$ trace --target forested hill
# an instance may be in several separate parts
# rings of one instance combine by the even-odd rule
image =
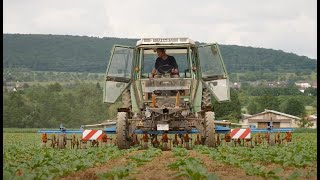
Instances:
[[[3,51],[4,49],[3,64],[3,68],[28,68],[35,71],[90,72],[95,72],[104,73],[111,49],[114,44],[131,45],[135,45],[137,39],[124,39],[108,37],[104,38],[81,36],[53,35],[34,35],[12,34],[3,34]],[[255,71],[274,72],[272,71],[285,72],[296,72],[315,71],[317,61],[304,56],[299,56],[292,53],[286,53],[280,50],[274,50],[270,49],[246,47],[233,45],[220,45],[220,49],[224,59],[228,73]]]

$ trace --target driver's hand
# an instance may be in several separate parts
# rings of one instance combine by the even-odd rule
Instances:
[[[176,73],[178,73],[178,69],[172,69],[172,73],[178,74]]]
[[[149,78],[151,81],[154,77],[154,74],[151,73],[150,77]]]

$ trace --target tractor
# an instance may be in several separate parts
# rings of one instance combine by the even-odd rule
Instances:
[[[231,129],[230,125],[243,126],[248,124],[236,124],[228,121],[215,120],[214,108],[211,103],[214,97],[218,102],[230,101],[230,91],[228,75],[217,43],[204,45],[198,45],[192,40],[188,38],[143,38],[137,42],[135,47],[116,45],[112,49],[107,69],[103,97],[103,103],[120,103],[121,105],[117,110],[117,118],[100,124],[83,125],[77,130],[68,130],[61,124],[58,130],[39,130],[43,148],[51,140],[51,147],[67,148],[67,141],[70,141],[70,147],[85,149],[88,142],[94,147],[104,144],[114,144],[121,149],[126,149],[136,145],[147,149],[150,141],[154,147],[162,146],[162,150],[170,150],[171,144],[175,146],[179,145],[191,150],[192,138],[188,134],[197,134],[194,145],[205,145],[209,147],[220,145],[222,140],[227,146],[232,140],[234,145],[248,143],[253,147],[253,141],[257,145],[267,143],[271,145],[291,142],[291,133],[295,130],[291,128],[273,128],[272,123],[265,129],[253,127]],[[157,57],[156,50],[160,48],[165,49],[166,54],[174,57],[178,66],[178,73],[173,75],[171,70],[176,68],[164,62],[162,66],[158,66],[154,75],[155,64]],[[285,132],[285,138],[281,137],[280,132]],[[162,134],[162,138],[159,142],[157,136]],[[253,138],[249,133],[257,133]],[[67,134],[72,134],[72,138],[67,138]],[[48,138],[47,134],[52,134],[52,138]],[[138,135],[144,137],[139,140]],[[174,134],[174,138],[168,136]],[[264,133],[263,138],[260,133]],[[81,137],[76,136],[81,133]]]
[[[155,137],[159,134],[186,134],[195,129],[199,132],[202,145],[212,147],[216,144],[215,131],[215,114],[213,110],[212,102],[211,98],[215,98],[219,102],[230,101],[230,91],[228,75],[217,43],[202,45],[197,45],[191,38],[143,38],[138,41],[134,47],[119,45],[114,45],[110,55],[109,62],[106,71],[106,78],[103,95],[103,103],[115,103],[118,99],[122,100],[121,107],[117,108],[116,129],[116,145],[121,149],[128,149],[136,138],[136,131]],[[172,76],[171,71],[174,67],[170,65],[165,65],[161,66],[156,69],[156,75],[153,79],[151,72],[154,67],[157,56],[156,49],[164,47],[166,54],[174,57],[178,65],[179,72],[177,76]]]

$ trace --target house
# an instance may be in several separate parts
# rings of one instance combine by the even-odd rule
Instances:
[[[243,127],[250,127],[262,128],[264,129],[271,125],[271,121],[272,123],[273,128],[298,128],[299,126],[297,122],[302,119],[301,118],[273,110],[264,110],[266,111],[247,117],[243,118],[240,122],[241,123]]]
[[[308,117],[309,121],[311,121],[313,124],[314,125],[310,127],[313,128],[317,128],[317,115],[311,115]]]
[[[299,91],[303,93],[304,93],[305,89],[303,88],[299,88]]]
[[[312,86],[307,82],[303,81],[297,81],[299,82],[295,82],[295,85],[301,88],[308,88]]]
[[[285,81],[269,81],[271,82],[267,82],[269,87],[283,87],[287,86],[288,83]]]
[[[312,87],[315,88],[317,88],[317,80],[313,81]]]
[[[230,87],[236,89],[240,89],[241,87],[241,82],[233,82],[235,83],[230,82]]]

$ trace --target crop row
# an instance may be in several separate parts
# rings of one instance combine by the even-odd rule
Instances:
[[[122,179],[130,175],[130,174],[137,173],[135,170],[135,168],[145,164],[146,163],[151,161],[155,156],[160,155],[162,151],[159,149],[151,147],[145,151],[139,154],[128,157],[129,161],[128,165],[119,167],[115,167],[111,170],[110,171],[98,174],[98,175],[102,180],[107,179]]]
[[[213,173],[209,173],[200,160],[192,157],[188,157],[188,151],[184,148],[178,147],[180,148],[177,147],[173,148],[173,153],[177,159],[176,161],[168,165],[169,169],[176,170],[177,172],[174,177],[185,177],[189,179],[196,180],[202,180],[207,179],[214,180],[219,178],[214,174]]]
[[[316,147],[315,134],[303,134],[305,135],[300,135],[288,145],[268,146],[267,145],[255,146],[254,148],[240,147],[221,146],[216,148],[210,148],[203,146],[199,146],[195,147],[195,150],[203,154],[206,154],[214,160],[215,160],[244,169],[247,175],[256,175],[261,176],[267,178],[272,178],[277,179],[281,177],[280,175],[284,170],[288,166],[298,169],[315,166],[317,158],[317,151]],[[294,171],[288,178],[295,178],[301,176],[307,177],[310,176],[314,176],[316,172],[312,172],[302,173],[299,171]],[[269,170],[264,166],[269,163],[278,164],[279,167]],[[299,141],[300,138],[304,139],[304,141]]]
[[[4,134],[4,140],[3,159],[4,165],[3,169],[4,173],[4,179],[51,179],[54,177],[68,174],[72,172],[99,165],[106,162],[111,159],[117,158],[135,150],[136,149],[124,150],[119,150],[117,147],[111,146],[104,148],[89,147],[88,149],[65,149],[61,150],[49,148],[40,148],[39,141],[35,141],[35,134],[21,134],[11,133],[9,134]]]

